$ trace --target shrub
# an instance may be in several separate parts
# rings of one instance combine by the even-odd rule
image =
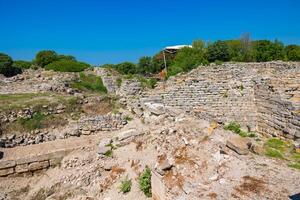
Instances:
[[[285,49],[286,55],[288,60],[293,61],[300,61],[300,46],[296,45],[288,45]]]
[[[280,42],[276,40],[273,42],[272,42],[268,40],[257,40],[259,41],[255,41],[253,45],[254,46],[254,50],[256,61],[261,62],[271,61],[274,60],[284,60],[284,45]]]
[[[151,73],[155,72],[155,70],[153,70],[152,58],[150,57],[144,56],[146,57],[141,57],[139,60],[138,67],[137,71],[142,74]]]
[[[217,60],[222,61],[229,61],[230,59],[230,54],[229,47],[224,41],[220,41],[220,40],[208,46],[207,53],[207,57],[210,62],[213,62]]]
[[[119,187],[120,191],[124,193],[128,193],[131,189],[132,185],[132,182],[129,178],[128,180],[128,176],[127,175],[125,179],[121,181],[121,183]]]
[[[181,72],[187,72],[197,67],[202,64],[206,64],[208,63],[206,59],[204,57],[204,52],[202,48],[201,47],[193,48],[186,47],[178,51],[178,52],[174,60],[172,65],[168,67],[168,76],[172,76],[177,74]],[[197,44],[197,45],[201,46],[198,44]]]
[[[45,69],[50,70],[58,71],[63,72],[79,72],[83,71],[89,67],[89,65],[85,63],[73,61],[71,60],[59,60],[61,61],[56,61],[49,64],[45,66]]]
[[[71,86],[74,88],[76,88],[83,91],[91,91],[98,92],[107,93],[107,89],[106,88],[103,84],[101,77],[90,74],[86,75],[84,73],[80,73],[79,80],[76,80],[78,81],[72,83]]]
[[[29,69],[31,67],[32,63],[32,62],[20,60],[16,60],[18,61],[14,61],[13,64],[14,67],[24,70],[22,69]]]
[[[39,52],[38,52],[35,59],[36,64],[40,66],[40,67],[44,67],[49,64],[53,62],[58,60],[58,56],[56,52],[51,50],[44,50]]]
[[[151,197],[152,196],[151,189],[151,171],[147,166],[139,178],[139,185],[142,192],[143,190],[143,192],[147,197]]]
[[[236,122],[231,122],[223,128],[225,129],[223,130],[229,130],[235,133],[240,135],[242,137],[256,137],[256,134],[252,132],[249,132],[241,130],[241,128],[240,124],[239,124]]]
[[[122,84],[122,78],[117,78],[116,81],[118,88],[120,88]]]
[[[114,66],[117,71],[122,74],[128,75],[129,74],[135,74],[137,73],[137,69],[135,64],[130,62],[125,62],[118,64]]]
[[[11,77],[18,74],[22,73],[22,70],[18,68],[13,66],[13,61],[11,57],[5,54],[1,53],[0,54],[0,74],[2,74],[7,77]]]

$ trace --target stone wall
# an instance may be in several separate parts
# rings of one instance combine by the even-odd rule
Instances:
[[[50,167],[53,167],[59,164],[64,156],[65,156],[71,151],[69,150],[60,150],[58,151],[57,151],[45,154],[32,156],[33,157],[26,157],[13,160],[8,160],[0,161],[0,177],[5,176],[17,174],[28,173],[33,173],[36,171],[46,169]]]
[[[213,65],[206,67],[200,67],[186,74],[173,77],[165,83],[161,83],[156,89],[144,94],[141,102],[153,101],[169,106],[181,109],[194,114],[201,118],[214,120],[225,123],[232,121],[236,121],[240,123],[251,131],[257,131],[262,133],[279,135],[293,139],[299,139],[299,130],[300,126],[299,122],[300,84],[300,63],[270,62],[266,63],[239,63],[235,64],[227,63],[220,66]]]

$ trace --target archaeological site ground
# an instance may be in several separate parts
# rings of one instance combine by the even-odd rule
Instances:
[[[179,73],[165,80],[157,78],[157,83],[141,77],[123,75],[113,68],[107,67],[86,69],[82,72],[62,72],[44,69],[26,69],[20,74],[10,77],[0,76],[0,200],[65,200],[69,199],[82,200],[140,200],[153,199],[157,200],[240,199],[244,200],[253,199],[299,199],[300,187],[300,62],[272,61],[270,62],[227,62],[197,67],[188,72]]]

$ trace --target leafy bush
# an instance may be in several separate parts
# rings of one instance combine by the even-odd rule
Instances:
[[[22,73],[22,70],[18,68],[13,66],[13,61],[11,57],[5,54],[1,53],[0,54],[0,74],[2,74],[7,77],[11,77],[18,74]]]
[[[130,62],[125,62],[118,64],[114,66],[113,66],[119,73],[127,75],[130,74],[135,74],[137,73],[137,69],[135,64]]]
[[[230,55],[229,46],[223,41],[222,41],[219,40],[214,43],[208,46],[207,53],[207,57],[210,62],[213,62],[217,60],[222,61],[229,61],[230,59]]]
[[[58,71],[63,72],[79,72],[83,71],[89,67],[89,65],[85,63],[81,62],[78,62],[70,60],[59,60],[61,61],[56,61],[49,64],[45,66],[45,69],[50,70]]]
[[[229,130],[235,133],[240,135],[242,137],[256,137],[256,134],[254,133],[241,130],[241,128],[240,124],[239,124],[236,122],[230,122],[230,123],[225,126],[224,125],[224,130]]]
[[[120,191],[122,191],[124,193],[128,193],[131,189],[132,185],[132,181],[126,176],[126,177],[125,179],[121,181],[121,185],[119,187]]]
[[[117,78],[116,81],[118,88],[120,88],[122,84],[122,78]]]
[[[172,76],[177,74],[181,72],[187,72],[197,67],[202,64],[206,64],[209,62],[205,59],[204,55],[204,51],[199,47],[198,49],[196,48],[191,48],[187,47],[178,51],[178,52],[174,60],[172,65],[168,67],[168,76]]]
[[[39,52],[38,52],[35,59],[36,64],[40,66],[40,67],[44,67],[49,64],[53,62],[58,60],[58,56],[56,52],[51,50],[44,50]]]
[[[139,178],[139,185],[142,192],[143,190],[143,192],[147,197],[151,197],[152,196],[151,189],[151,171],[147,166]]]
[[[272,42],[268,40],[257,40],[259,41],[255,41],[253,45],[254,46],[255,60],[259,62],[263,62],[275,60],[284,60],[284,47],[282,43],[276,40],[274,41],[276,42]]]
[[[287,54],[287,59],[291,61],[300,61],[300,46],[296,45],[289,45],[285,48],[286,56]]]
[[[98,92],[107,93],[107,89],[106,88],[103,84],[101,77],[90,74],[86,75],[84,73],[80,73],[79,80],[78,80],[70,85],[73,87],[83,91],[91,91]]]
[[[152,73],[154,72],[153,67],[152,58],[150,57],[144,56],[146,57],[141,57],[139,60],[139,62],[137,66],[138,66],[138,70],[137,68],[138,73],[143,74]]]
[[[14,61],[13,64],[14,67],[24,70],[22,69],[29,69],[31,67],[32,63],[32,62],[20,60],[16,60],[18,61]]]

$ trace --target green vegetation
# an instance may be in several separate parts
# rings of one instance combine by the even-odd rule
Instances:
[[[113,151],[111,150],[107,150],[109,151],[106,151],[104,155],[107,157],[112,157],[113,153]]]
[[[23,69],[28,69],[32,66],[32,62],[20,60],[17,60],[13,62],[13,66],[20,69],[25,70]]]
[[[118,88],[120,88],[122,83],[122,78],[117,78],[116,81]]]
[[[288,165],[288,166],[296,169],[300,169],[300,154],[296,152],[295,151],[295,150],[291,144],[278,138],[271,138],[265,142],[264,146],[266,151],[265,150],[265,155],[269,157],[276,158],[289,161],[290,162]]]
[[[299,169],[300,171],[300,163],[294,163],[287,165],[292,168]]]
[[[124,117],[124,120],[128,121],[132,121],[133,119],[131,116],[127,115]]]
[[[194,47],[192,48],[187,47],[180,50],[177,54],[173,61],[173,63],[168,69],[168,76],[172,76],[177,74],[181,72],[187,72],[199,66],[200,65],[204,65],[208,64],[208,62],[205,57],[204,54],[205,56],[204,42],[200,41],[195,41],[194,43]]]
[[[72,87],[83,91],[90,91],[94,92],[107,93],[107,89],[106,88],[103,84],[101,77],[90,74],[87,75],[83,73],[80,73],[79,78],[78,80],[72,83],[71,84]]]
[[[252,132],[249,132],[241,130],[241,128],[240,124],[239,124],[236,122],[230,122],[230,123],[225,126],[224,125],[224,130],[229,130],[237,134],[238,134],[242,137],[256,137],[256,134]]]
[[[215,43],[208,45],[207,50],[207,57],[208,61],[212,62],[219,61],[224,61],[222,62],[229,61],[230,59],[230,51],[229,47],[226,42],[218,40]]]
[[[69,60],[58,60],[60,61],[55,61],[45,66],[45,69],[50,70],[58,71],[63,72],[81,72],[88,68],[89,66],[88,64],[80,62]]]
[[[130,192],[132,186],[132,182],[130,178],[129,180],[127,175],[126,178],[123,180],[122,180],[120,185],[119,188],[121,192],[126,193]]]
[[[284,159],[284,158],[281,152],[278,150],[271,148],[266,148],[266,150],[265,155],[271,157],[275,158]]]
[[[5,54],[1,53],[0,54],[0,74],[2,74],[7,77],[11,77],[21,73],[22,71],[21,69],[14,66],[13,65],[13,61],[11,57]]]
[[[151,169],[150,171],[149,167],[146,167],[145,169],[139,178],[139,185],[142,192],[143,190],[143,192],[147,197],[151,197],[152,196],[151,189]]]
[[[43,67],[44,67],[49,64],[53,62],[58,60],[58,56],[56,52],[51,50],[45,50],[38,52],[36,55],[35,61],[38,66]]]

